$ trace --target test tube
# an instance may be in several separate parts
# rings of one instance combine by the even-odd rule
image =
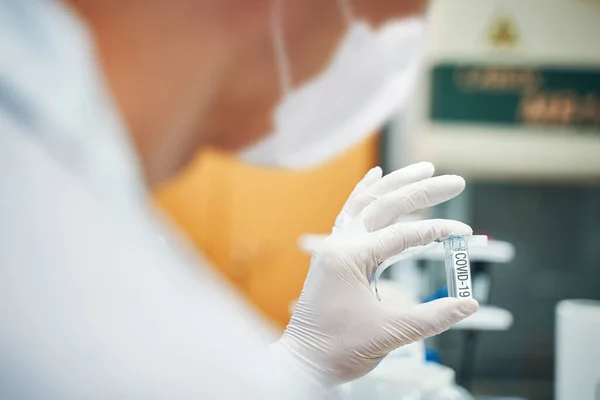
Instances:
[[[473,298],[471,279],[471,272],[468,251],[468,242],[467,237],[461,236],[451,236],[444,241],[445,257],[445,264],[449,297],[462,298]]]

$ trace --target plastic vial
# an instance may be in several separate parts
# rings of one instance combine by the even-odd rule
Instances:
[[[452,236],[444,241],[445,257],[445,263],[448,291],[448,296],[458,298],[473,298],[470,263],[468,252],[468,242],[466,237],[462,236]]]

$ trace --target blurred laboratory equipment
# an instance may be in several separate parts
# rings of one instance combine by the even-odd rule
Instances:
[[[461,174],[469,179],[492,179],[570,181],[587,181],[600,177],[600,138],[594,134],[600,127],[600,49],[596,39],[600,34],[600,13],[592,1],[546,0],[533,0],[526,3],[516,0],[435,0],[429,9],[425,64],[414,105],[403,118],[404,124],[396,124],[392,129],[409,131],[392,135],[387,157],[392,169],[396,167],[396,158],[400,153],[403,164],[422,159],[433,161],[439,171]],[[412,151],[408,153],[400,147],[408,145]]]
[[[556,306],[556,387],[555,400],[600,400],[600,301],[584,300],[563,300]]]
[[[493,263],[471,261],[474,295],[482,306],[479,312],[456,326],[455,330],[464,328],[460,335],[449,333],[434,340],[444,356],[444,362],[457,369],[457,381],[467,386],[472,379],[474,392],[523,396],[531,400],[547,400],[553,396],[555,340],[553,333],[556,303],[564,299],[583,298],[600,300],[600,207],[600,46],[600,3],[595,0],[485,0],[433,0],[429,9],[425,59],[412,107],[391,121],[385,129],[381,144],[382,166],[387,172],[417,160],[433,161],[439,174],[450,173],[463,175],[468,183],[465,192],[454,201],[435,210],[435,217],[457,219],[467,223],[477,230],[483,228],[517,246],[519,255],[508,269]],[[503,330],[480,336],[477,346],[463,345],[479,335],[469,326],[489,308],[494,315],[489,324]],[[466,357],[477,363],[476,375],[469,380],[469,369],[463,374],[465,356],[459,348],[477,348],[477,354]]]

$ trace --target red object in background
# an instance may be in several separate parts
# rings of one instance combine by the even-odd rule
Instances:
[[[486,235],[488,237],[488,241],[490,241],[494,240],[491,234],[487,231],[476,231],[472,234],[477,235]]]

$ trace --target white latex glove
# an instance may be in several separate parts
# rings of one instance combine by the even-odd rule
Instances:
[[[369,288],[370,277],[378,264],[407,248],[445,238],[452,234],[472,235],[471,227],[459,222],[448,220],[427,220],[397,224],[393,222],[400,216],[447,201],[463,191],[466,182],[459,176],[441,176],[432,178],[435,169],[431,163],[418,163],[394,172],[383,177],[379,167],[370,170],[353,191],[336,220],[332,233],[313,256],[305,284],[290,321],[282,337],[272,348],[276,354],[302,371],[319,384],[325,387],[355,379],[369,372],[391,351],[401,346],[441,333],[457,322],[474,313],[478,306],[476,301],[468,299],[446,298],[404,309],[396,309],[378,301]]]

